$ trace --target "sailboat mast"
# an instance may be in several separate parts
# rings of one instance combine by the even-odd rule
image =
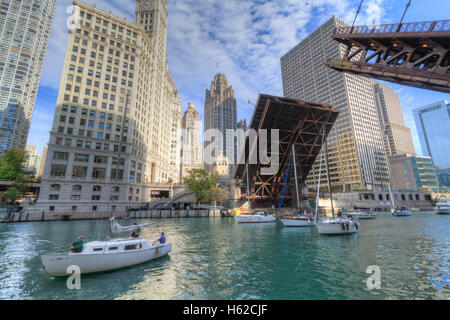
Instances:
[[[297,171],[296,160],[295,147],[295,143],[292,147],[293,156],[294,168],[295,179],[296,191],[296,195],[298,211],[300,212],[300,208],[299,191],[298,182]]]
[[[249,208],[249,210],[251,209],[250,192],[249,174],[248,165],[248,164],[246,164],[246,168],[247,184],[247,196]]]
[[[329,190],[330,196],[331,204],[333,219],[335,218],[335,215],[333,203],[333,198],[331,186],[330,172],[329,167],[328,150],[328,146],[326,138],[325,140],[325,149],[327,173],[327,177]],[[324,136],[325,134],[325,128],[324,130]]]
[[[316,221],[318,217],[319,202],[320,198],[320,184],[321,180],[322,164],[322,149],[320,153],[319,171],[318,186],[317,190],[316,205]],[[322,141],[322,146],[324,143],[325,129],[324,127]]]

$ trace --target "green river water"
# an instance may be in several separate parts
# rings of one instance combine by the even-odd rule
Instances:
[[[443,299],[450,300],[450,216],[421,211],[410,217],[393,217],[387,213],[379,214],[376,220],[361,220],[360,234],[340,237],[321,237],[314,228],[283,228],[280,224],[238,225],[233,218],[202,218],[153,220],[159,223],[159,228],[148,228],[143,235],[152,240],[158,239],[158,231],[165,231],[169,242],[173,242],[173,249],[169,256],[130,268],[111,272],[81,276],[81,290],[68,290],[65,278],[54,278],[46,273],[38,256],[43,253],[66,251],[68,247],[80,234],[88,241],[108,237],[108,223],[104,221],[85,221],[0,224],[0,299],[223,299]],[[365,272],[369,266],[379,266],[381,273],[381,289],[369,290],[365,281],[371,275]],[[132,224],[134,220],[121,220],[122,225]],[[137,222],[142,223],[150,221],[142,219]],[[37,240],[47,240],[55,243],[42,242]]]

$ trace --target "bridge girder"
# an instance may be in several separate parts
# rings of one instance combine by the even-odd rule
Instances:
[[[424,22],[384,25],[371,27],[365,26],[337,28],[332,37],[346,48],[342,59],[332,59],[328,61],[327,66],[335,70],[369,77],[415,87],[450,93],[450,20],[444,21]]]

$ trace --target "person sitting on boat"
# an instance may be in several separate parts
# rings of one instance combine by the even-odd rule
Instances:
[[[75,253],[79,253],[82,252],[84,244],[84,240],[82,236],[80,236],[77,238],[77,242],[73,243],[73,245],[71,247],[71,251]]]
[[[155,244],[157,243],[161,244],[165,244],[166,243],[166,239],[165,234],[164,232],[161,232],[161,237],[153,243]]]
[[[353,216],[350,212],[347,217],[348,217],[349,220],[353,220]]]
[[[134,230],[131,234],[131,238],[138,238],[139,236],[139,230],[135,229],[137,230]],[[134,224],[137,228],[137,224],[135,223]]]

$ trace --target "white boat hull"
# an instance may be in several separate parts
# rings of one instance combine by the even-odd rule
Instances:
[[[393,216],[401,217],[404,216],[410,216],[412,215],[411,211],[407,210],[402,211],[396,210],[393,212]]]
[[[437,208],[436,211],[438,214],[450,214],[450,207],[444,207],[446,208],[442,207],[444,208]]]
[[[276,217],[272,215],[266,215],[268,216],[262,215],[239,215],[241,216],[236,216],[234,217],[237,223],[271,223],[276,222]]]
[[[448,201],[443,201],[445,202],[440,202],[436,204],[436,208],[435,209],[437,214],[450,214],[450,202]]]
[[[373,213],[355,212],[352,212],[348,213],[347,212],[347,217],[350,214],[354,217],[356,217],[361,220],[362,219],[376,219],[377,215]]]
[[[81,274],[85,274],[108,271],[132,266],[147,262],[161,257],[166,255],[172,250],[172,244],[169,243],[165,244],[161,244],[138,250],[128,252],[106,253],[93,254],[89,253],[49,254],[40,256],[46,271],[53,276],[69,276],[68,269],[69,266],[77,266],[80,268]]]
[[[316,227],[318,232],[322,235],[341,235],[354,234],[358,232],[359,226],[359,222],[354,222],[344,219],[340,220],[330,220],[316,223]]]
[[[312,227],[315,225],[314,221],[310,221],[303,219],[281,218],[279,219],[282,224],[287,227]]]

